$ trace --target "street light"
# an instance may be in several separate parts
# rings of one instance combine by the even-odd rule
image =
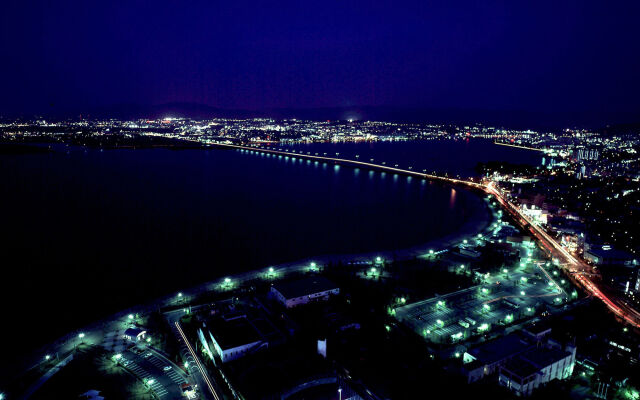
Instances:
[[[45,356],[45,360],[48,360],[46,361],[50,360],[51,356],[48,354],[46,355]]]
[[[81,333],[77,336],[81,339],[83,339],[85,337],[85,333]]]
[[[134,315],[133,314],[129,314],[128,317],[131,321],[132,320],[134,319]]]
[[[341,398],[342,388],[338,388],[339,400],[341,400],[342,396]]]

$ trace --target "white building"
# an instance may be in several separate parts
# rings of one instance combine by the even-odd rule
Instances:
[[[258,348],[268,346],[268,342],[264,340],[260,333],[250,322],[244,315],[227,320],[223,319],[212,321],[204,328],[208,328],[209,337],[216,353],[220,358],[223,363],[234,360],[258,349]]]
[[[521,396],[529,396],[533,390],[555,379],[566,379],[570,377],[573,372],[575,361],[575,356],[576,350],[574,346],[568,346],[565,350],[554,348],[549,348],[539,347],[528,351],[510,360],[504,365],[500,367],[499,378],[499,383]]]
[[[318,301],[326,301],[330,296],[339,294],[340,289],[333,283],[325,278],[319,277],[311,277],[300,280],[287,282],[277,283],[271,287],[271,295],[288,308],[291,308],[300,305]]]

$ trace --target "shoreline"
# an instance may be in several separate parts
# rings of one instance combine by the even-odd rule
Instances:
[[[198,285],[189,287],[178,291],[186,298],[192,297],[218,289],[224,282],[226,278],[233,279],[235,289],[239,282],[263,277],[266,269],[272,267],[277,275],[299,272],[314,262],[320,267],[332,262],[342,262],[346,264],[368,262],[372,264],[376,257],[381,257],[387,261],[398,260],[406,260],[428,255],[429,251],[440,252],[446,252],[467,238],[488,232],[490,227],[497,219],[496,214],[491,208],[485,198],[475,191],[465,188],[470,194],[477,196],[482,206],[480,213],[486,213],[486,217],[475,221],[468,221],[462,225],[458,231],[437,239],[431,240],[419,245],[397,250],[344,254],[331,254],[311,257],[273,265],[266,265],[259,269],[254,269],[216,278]],[[151,312],[167,306],[175,306],[176,292],[152,299],[148,302],[135,305],[77,329],[59,338],[40,347],[32,355],[39,355],[48,353],[50,349],[63,346],[76,339],[79,332],[102,330],[108,325],[121,320],[131,314],[142,314]]]
[[[273,265],[264,265],[259,268],[223,276],[183,289],[183,304],[187,304],[191,297],[221,288],[226,278],[233,279],[233,289],[237,288],[240,282],[255,279],[263,279],[268,268],[273,267],[279,278],[291,272],[304,272],[313,261],[320,267],[331,262],[342,262],[346,264],[370,263],[373,265],[376,257],[382,257],[386,260],[405,260],[428,255],[429,250],[436,252],[446,252],[465,238],[469,238],[481,232],[486,233],[497,218],[495,210],[490,207],[488,201],[476,184],[457,185],[458,179],[439,178],[431,181],[439,185],[456,186],[466,191],[468,195],[476,196],[479,202],[477,211],[453,233],[421,244],[396,250],[374,251],[359,253],[326,254]],[[23,358],[21,371],[16,377],[22,376],[40,362],[43,354],[66,353],[78,339],[78,334],[82,332],[94,337],[85,341],[99,346],[103,341],[104,333],[113,331],[115,327],[127,322],[127,314],[143,314],[155,311],[168,306],[177,306],[181,303],[176,301],[179,288],[172,293],[151,299],[147,302],[137,304],[109,315],[70,331],[66,334],[39,347]],[[427,174],[423,179],[431,180]],[[423,175],[412,172],[410,175]],[[229,148],[214,146],[218,148]]]

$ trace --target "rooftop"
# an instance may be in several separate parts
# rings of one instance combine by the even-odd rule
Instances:
[[[468,351],[474,357],[485,364],[492,364],[501,360],[512,357],[525,351],[533,346],[524,340],[516,332],[503,337],[483,344]]]
[[[518,357],[529,362],[537,367],[541,369],[566,357],[569,353],[565,351],[557,349],[540,348],[536,348],[528,351]]]
[[[245,317],[242,317],[230,320],[225,320],[221,318],[211,319],[207,325],[210,332],[213,336],[220,347],[225,350],[252,343],[262,340],[262,336],[252,324]]]
[[[519,358],[516,359],[510,360],[505,364],[503,368],[507,370],[512,374],[517,376],[521,378],[525,378],[532,375],[537,373],[540,369],[528,362]]]

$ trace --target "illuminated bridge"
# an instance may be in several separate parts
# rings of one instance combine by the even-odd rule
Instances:
[[[498,188],[494,186],[492,182],[487,183],[441,176],[370,162],[314,154],[290,151],[265,148],[259,145],[239,145],[219,143],[208,143],[217,147],[238,149],[257,153],[278,155],[295,158],[333,163],[337,165],[366,168],[408,176],[442,182],[479,190],[495,197],[503,209],[511,215],[517,223],[527,230],[536,238],[538,242],[551,256],[564,261],[564,270],[568,277],[578,286],[584,289],[587,293],[601,299],[615,316],[640,329],[640,313],[619,299],[608,296],[600,290],[588,275],[579,272],[588,272],[591,268],[582,261],[575,258],[554,239],[522,213],[514,204],[504,197]]]

